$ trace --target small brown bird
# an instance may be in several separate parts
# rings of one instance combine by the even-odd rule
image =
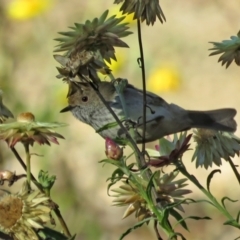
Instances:
[[[3,123],[6,119],[10,117],[13,118],[14,118],[14,117],[10,110],[3,104],[2,99],[3,92],[0,88],[0,123]]]
[[[220,109],[208,111],[198,111],[186,110],[174,104],[168,104],[165,100],[151,92],[147,92],[146,124],[145,141],[146,142],[154,141],[167,135],[187,130],[191,128],[201,128],[232,132],[236,131],[236,121],[233,119],[236,114],[236,110],[231,108]],[[68,99],[69,106],[60,111],[62,112],[71,111],[74,116],[79,120],[92,126],[97,131],[107,124],[116,122],[114,118],[91,86],[87,83],[72,83],[72,90]],[[125,120],[124,123],[127,123],[128,127],[133,127],[135,135],[134,138],[138,143],[142,143],[143,125],[143,92],[131,85],[127,85],[123,91],[123,95],[126,104],[128,119],[124,119],[124,114],[119,96],[113,84],[109,82],[100,82],[98,87],[100,92],[103,96],[109,105],[121,120]],[[99,134],[104,138],[108,137],[113,139],[120,138],[125,138],[124,133],[118,125],[114,125],[113,127],[100,131]]]

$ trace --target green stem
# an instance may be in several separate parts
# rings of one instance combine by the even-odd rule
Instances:
[[[27,168],[26,165],[18,153],[14,147],[11,147],[11,150],[21,165],[26,172],[27,172]],[[43,193],[44,193],[44,191],[41,186],[32,174],[31,173],[31,177],[32,181],[39,190]]]
[[[54,210],[55,215],[56,215],[63,230],[63,232],[65,235],[66,236],[69,238],[71,238],[71,234],[63,217],[62,216],[60,211],[58,205],[53,202],[54,204],[55,205],[53,210]]]
[[[62,216],[58,206],[56,203],[51,200],[50,201],[52,202],[53,210],[57,217],[62,227],[63,231],[66,236],[70,238],[71,236],[70,232]],[[27,172],[27,167],[26,165],[20,156],[17,151],[14,147],[11,147],[11,149],[17,159],[25,171]],[[42,187],[38,182],[34,176],[33,176],[31,172],[30,173],[30,178],[37,188],[43,193],[45,193],[44,189]]]
[[[171,239],[176,240],[175,233],[169,221],[165,222],[165,224],[161,224],[163,221],[164,214],[162,206],[159,207],[159,205],[156,201],[157,197],[157,193],[155,188],[151,188],[151,198],[148,197],[145,186],[144,187],[141,181],[139,181],[139,177],[136,177],[136,176],[130,169],[125,166],[121,168],[125,175],[129,177],[127,178],[132,180],[130,181],[135,185],[139,192],[139,194],[146,202],[149,209],[156,217],[158,223],[161,228],[168,237],[173,236]],[[149,169],[144,169],[141,174],[145,174],[150,178],[147,180],[150,180],[151,175],[149,175]],[[152,197],[155,196],[154,198]]]
[[[30,190],[31,188],[31,156],[29,150],[29,143],[23,143],[25,150],[26,156],[26,160],[27,180],[29,188]]]
[[[230,159],[230,156],[228,160],[231,167],[240,185],[240,177],[239,173],[236,168],[236,167],[233,162],[231,158]]]
[[[138,18],[137,21],[138,37],[140,56],[140,66],[142,74],[143,93],[143,127],[142,142],[142,152],[144,155],[145,151],[145,142],[146,124],[146,108],[147,104],[146,93],[146,80],[145,67],[144,54],[142,41],[141,28],[141,22]],[[148,181],[150,176],[151,178],[152,173],[150,169],[148,171],[147,177]],[[152,190],[152,197],[156,199],[157,197],[157,195],[154,190],[153,192]],[[155,181],[153,179],[153,184],[156,189],[157,187],[157,185]],[[162,207],[160,203],[158,203],[159,206],[162,210]]]
[[[138,38],[139,47],[140,55],[140,66],[142,74],[143,93],[143,125],[142,144],[142,153],[145,154],[145,143],[146,125],[146,110],[147,104],[146,85],[146,80],[145,67],[144,54],[142,41],[141,28],[141,22],[138,18],[137,20]],[[155,189],[157,189],[157,184],[153,178],[153,184],[154,186],[152,190],[152,197],[153,199],[157,199],[157,194]],[[151,170],[149,168],[146,173],[146,178],[149,180],[152,174]],[[161,210],[162,209],[163,209],[160,202],[158,202],[157,204]]]
[[[240,229],[240,225],[239,224],[231,215],[223,205],[219,203],[215,197],[200,184],[196,177],[188,173],[188,172],[182,162],[177,160],[174,163],[179,171],[185,176],[196,186],[209,198],[212,203],[212,205],[216,208],[231,221],[231,225],[239,229]]]

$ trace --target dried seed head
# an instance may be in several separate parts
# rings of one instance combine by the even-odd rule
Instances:
[[[20,122],[33,122],[35,121],[35,117],[32,113],[28,112],[24,112],[26,113],[22,113],[17,116],[17,121]]]
[[[43,228],[43,224],[50,220],[49,214],[50,208],[47,204],[48,198],[41,193],[37,191],[30,193],[29,194],[27,184],[25,181],[22,188],[17,194],[7,194],[0,198],[0,230],[14,237],[14,239],[20,240],[25,239],[37,240],[39,239],[36,234],[35,229]]]

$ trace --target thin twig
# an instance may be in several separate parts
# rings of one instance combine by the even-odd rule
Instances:
[[[27,179],[29,190],[31,189],[31,158],[29,150],[29,144],[27,143],[23,143],[25,150],[26,155],[26,159],[27,175]]]
[[[145,68],[143,46],[142,42],[141,29],[141,23],[139,19],[137,19],[138,38],[139,45],[140,57],[140,67],[142,72],[142,76],[143,94],[143,126],[142,143],[142,152],[145,153],[145,140],[146,122],[146,83]]]
[[[208,197],[211,202],[211,205],[218,209],[218,211],[222,213],[231,223],[231,225],[239,229],[240,228],[240,224],[234,219],[224,206],[225,205],[220,204],[214,196],[207,190],[201,185],[194,175],[191,175],[187,170],[182,161],[180,161],[177,159],[174,161],[173,162],[179,171],[186,177],[196,186]]]
[[[140,55],[140,67],[142,72],[142,76],[143,94],[143,125],[142,144],[142,155],[145,155],[145,141],[146,123],[146,109],[147,105],[146,92],[146,85],[145,66],[144,55],[143,48],[141,32],[141,23],[140,19],[137,19],[138,38]],[[159,208],[162,209],[162,207],[161,203],[156,201],[157,197],[157,193],[155,188],[153,185],[152,192],[152,196]],[[151,170],[149,168],[147,172],[146,170],[146,178],[149,180],[152,174]],[[143,163],[146,164],[146,162]],[[144,160],[145,162],[145,159]]]
[[[27,172],[27,168],[26,165],[18,153],[14,147],[9,148],[11,149],[11,150],[14,154],[17,159],[25,171]],[[43,193],[44,193],[44,192],[41,186],[32,174],[33,173],[30,173],[32,182],[33,182],[38,189]]]
[[[160,235],[157,227],[158,221],[156,220],[154,220],[154,229],[158,240],[163,240]]]
[[[71,234],[63,217],[62,216],[58,206],[55,202],[53,202],[54,206],[53,211],[54,209],[54,212],[58,219],[65,235],[69,238],[71,238]]]

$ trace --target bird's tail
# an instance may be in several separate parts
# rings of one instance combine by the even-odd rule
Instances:
[[[222,109],[206,111],[188,111],[189,117],[192,123],[192,128],[203,128],[215,130],[232,132],[236,131],[236,129],[237,125],[235,119],[234,121],[234,117],[236,114],[236,109],[227,108],[226,109]]]

